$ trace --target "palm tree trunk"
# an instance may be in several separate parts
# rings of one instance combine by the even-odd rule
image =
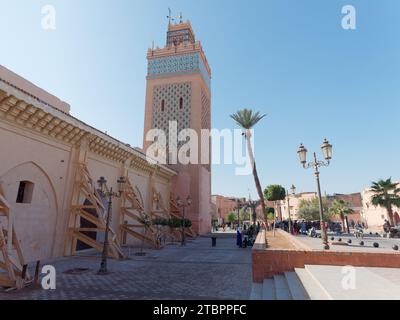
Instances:
[[[391,225],[391,227],[394,227],[395,225],[394,220],[392,207],[391,206],[387,208],[388,218],[389,221]]]
[[[259,179],[256,167],[256,165],[252,148],[251,143],[251,133],[249,129],[247,129],[246,132],[246,138],[247,146],[249,157],[251,162],[253,175],[257,191],[261,203],[262,211],[262,220],[264,220],[265,207],[265,203],[261,185]]]
[[[346,231],[345,228],[345,219],[344,214],[340,214],[340,216],[342,223],[342,231],[345,232]]]

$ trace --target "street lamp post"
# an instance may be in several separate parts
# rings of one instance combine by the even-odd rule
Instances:
[[[322,216],[324,215],[320,183],[320,173],[319,168],[325,166],[329,166],[330,162],[332,158],[332,146],[326,138],[321,147],[324,157],[326,161],[318,161],[316,153],[313,154],[314,160],[311,162],[307,163],[307,150],[302,143],[298,151],[299,158],[301,163],[305,169],[314,168],[314,173],[316,178],[319,203],[321,234],[325,250],[329,249],[328,239],[324,221]]]
[[[178,196],[176,200],[178,207],[181,207],[183,210],[183,216],[181,225],[182,227],[181,231],[182,233],[181,246],[184,246],[185,244],[185,209],[186,207],[190,207],[192,203],[192,200],[190,196],[188,196],[185,203],[181,200],[179,196]]]
[[[111,217],[112,209],[112,200],[115,196],[115,198],[120,198],[122,194],[122,188],[126,181],[124,177],[120,177],[117,181],[119,188],[118,193],[113,192],[112,188],[108,191],[106,187],[107,181],[104,177],[99,177],[101,178],[97,181],[99,185],[100,191],[103,197],[108,197],[108,204],[106,220],[105,236],[103,244],[102,257],[101,264],[100,268],[98,272],[99,275],[103,275],[108,274],[107,266],[108,250],[109,243],[108,238],[110,221]]]
[[[236,203],[237,205],[236,210],[237,208],[238,223],[238,227],[240,227],[240,215],[241,203],[240,199],[236,199]]]
[[[287,201],[288,209],[289,225],[289,233],[292,234],[291,220],[290,203],[290,197],[289,190],[287,190]],[[293,184],[290,190],[291,190],[291,195],[295,196],[296,192],[296,188]]]

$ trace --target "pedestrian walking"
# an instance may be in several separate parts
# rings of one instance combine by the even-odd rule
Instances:
[[[243,243],[242,240],[242,234],[240,229],[238,226],[237,231],[237,245],[240,249],[241,248]]]

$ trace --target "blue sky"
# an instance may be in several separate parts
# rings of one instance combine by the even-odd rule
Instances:
[[[150,0],[142,1],[122,0],[108,1],[86,0],[0,0],[2,10],[0,63],[71,104],[73,115],[121,140],[136,146],[142,146],[146,66],[146,52],[153,42],[161,48],[165,42],[168,8],[172,8],[176,16],[182,11],[184,19],[189,18],[197,38],[201,40],[213,73],[212,88],[212,122],[214,128],[235,128],[228,115],[243,107],[249,107],[269,115],[256,126],[255,152],[262,186],[275,183],[288,187],[293,183],[302,191],[315,191],[313,172],[302,169],[298,163],[296,151],[302,141],[310,151],[318,151],[325,136],[334,145],[334,157],[330,167],[322,169],[322,190],[331,193],[357,192],[378,178],[400,179],[398,167],[400,153],[398,145],[400,110],[400,0],[348,0],[344,1],[328,0],[261,0],[255,1],[201,0]],[[213,166],[213,193],[239,196],[256,195],[252,176],[238,177],[234,174],[235,167],[228,165]],[[45,32],[41,27],[41,7],[47,4],[55,5],[57,15],[57,30]],[[357,9],[357,30],[343,30],[341,26],[341,8],[349,3]]]

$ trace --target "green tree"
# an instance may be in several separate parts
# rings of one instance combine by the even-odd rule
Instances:
[[[320,220],[319,199],[315,198],[310,200],[306,200],[304,199],[300,201],[298,214],[299,218],[304,220],[313,221]],[[328,221],[330,219],[329,206],[329,201],[325,198],[322,199],[323,205],[323,209],[324,213],[323,218],[324,221]]]
[[[247,148],[249,156],[252,166],[252,171],[257,191],[260,201],[262,208],[262,212],[265,212],[265,203],[263,194],[262,189],[258,175],[256,167],[256,162],[255,162],[253,150],[251,144],[251,130],[259,121],[263,119],[266,115],[262,115],[258,112],[254,112],[249,109],[243,109],[230,116],[244,131],[243,134],[246,140],[247,144]]]
[[[229,212],[228,218],[227,216],[229,222],[232,224],[236,221],[237,221],[237,215],[235,213],[231,212],[230,214]]]
[[[391,178],[386,180],[382,180],[382,179],[377,182],[373,182],[371,189],[373,193],[372,197],[371,202],[374,206],[379,206],[385,208],[387,211],[388,219],[392,227],[396,224],[394,223],[393,210],[393,206],[400,207],[400,189],[397,183],[392,182]]]
[[[270,221],[275,219],[275,209],[271,207],[267,207],[266,210],[265,215],[265,219],[266,221]]]
[[[349,206],[349,203],[346,202],[342,200],[334,200],[331,205],[329,209],[329,215],[332,216],[336,215],[340,216],[340,218],[342,222],[342,230],[345,231],[345,216],[354,212]]]
[[[168,226],[172,228],[190,228],[192,225],[192,221],[188,219],[175,218],[171,218],[167,220]]]
[[[284,200],[286,197],[286,190],[280,185],[269,185],[264,191],[264,195],[267,200],[269,201],[273,201],[275,205],[275,210],[277,210],[277,202],[280,201]]]
[[[249,221],[251,217],[250,216],[250,212],[249,214],[248,210],[242,209],[240,211],[240,217],[241,221]]]

